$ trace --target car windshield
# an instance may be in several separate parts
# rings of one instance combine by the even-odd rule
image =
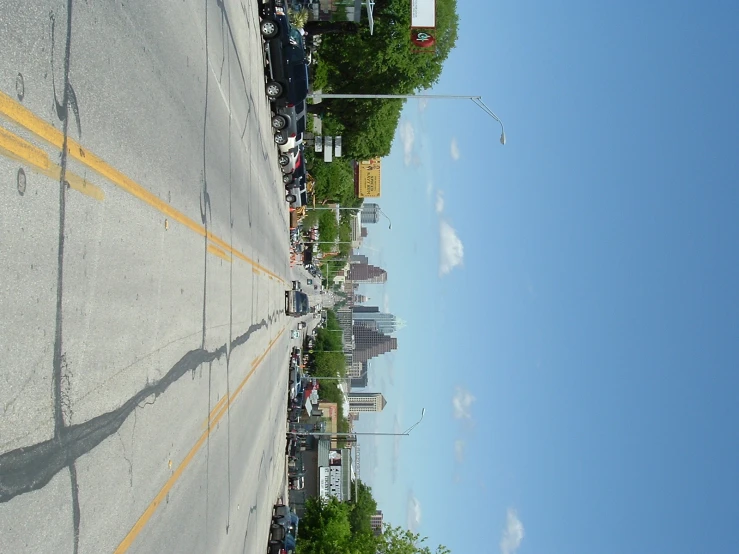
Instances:
[[[304,43],[302,33],[297,29],[291,26],[290,30],[289,35],[290,33],[290,38],[294,40],[298,46],[302,49],[304,49]]]

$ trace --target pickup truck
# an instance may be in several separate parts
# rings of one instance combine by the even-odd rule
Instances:
[[[264,16],[260,24],[260,32],[265,40],[269,75],[270,79],[266,86],[266,92],[269,99],[278,109],[290,105],[296,106],[307,98],[309,85],[305,51],[303,47],[302,37],[299,32],[291,27],[287,16],[283,10],[276,10],[276,14],[269,16]]]

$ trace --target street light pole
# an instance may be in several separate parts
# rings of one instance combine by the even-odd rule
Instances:
[[[501,128],[500,144],[506,145],[506,137],[503,124],[499,117],[483,102],[481,96],[457,95],[416,94],[338,94],[329,93],[315,92],[308,95],[315,100],[330,99],[411,99],[415,98],[420,99],[464,99],[471,100],[486,113],[498,122]]]

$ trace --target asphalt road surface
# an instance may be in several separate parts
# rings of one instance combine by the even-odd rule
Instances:
[[[130,2],[3,0],[0,16],[0,410],[0,552],[77,553],[136,552],[265,552],[271,507],[284,488],[285,403],[290,329],[295,322],[284,315],[284,292],[290,281],[287,213],[269,123],[269,108],[264,95],[263,57],[255,0]]]

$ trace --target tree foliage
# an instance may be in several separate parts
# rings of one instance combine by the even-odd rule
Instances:
[[[297,544],[297,554],[333,554],[337,552],[350,552],[348,548],[352,540],[352,535],[349,520],[350,509],[348,505],[333,498],[325,502],[320,498],[309,498],[305,505],[305,510],[300,523],[300,535]]]
[[[334,33],[323,37],[318,54],[322,64],[326,64],[326,92],[377,94],[409,94],[431,87],[440,77],[443,64],[456,42],[458,22],[455,0],[436,0],[437,25],[435,30],[436,48],[429,53],[419,53],[410,40],[410,12],[408,0],[377,0],[374,9],[374,33],[370,35],[368,26],[360,25],[355,33]],[[364,100],[324,99],[317,109],[327,119],[341,125],[346,155],[359,159],[388,155],[398,122],[403,100]]]
[[[362,481],[356,481],[355,486],[357,493],[351,504],[351,511],[349,517],[351,527],[353,534],[372,533],[370,519],[375,513],[377,509],[377,504],[372,494],[371,488]]]
[[[371,494],[371,489],[358,482],[361,491],[357,503],[344,503],[332,498],[327,501],[317,498],[311,498],[306,502],[305,511],[300,523],[300,538],[297,542],[297,554],[333,554],[338,552],[352,554],[451,554],[450,549],[440,545],[434,551],[426,543],[426,538],[400,527],[385,525],[383,535],[375,536],[369,528],[369,517],[375,512],[376,504]],[[358,525],[353,521],[354,517],[363,519],[363,523]]]

